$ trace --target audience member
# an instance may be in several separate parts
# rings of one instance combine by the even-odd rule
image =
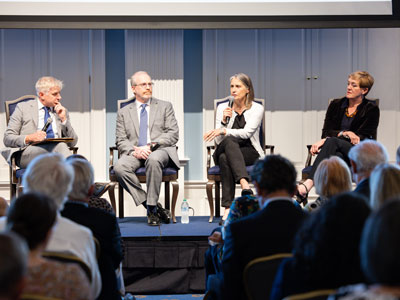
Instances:
[[[306,216],[306,214],[300,207],[295,205],[292,198],[296,190],[296,171],[293,165],[284,157],[277,155],[270,155],[256,162],[253,172],[254,183],[257,193],[261,210],[229,224],[226,228],[224,251],[222,262],[223,299],[245,299],[242,275],[244,268],[250,261],[256,258],[282,252],[290,252],[293,246],[292,241],[295,233]]]
[[[23,293],[38,296],[42,296],[68,300],[71,299],[81,299],[83,300],[92,299],[89,281],[84,272],[78,265],[70,263],[63,263],[47,260],[41,256],[49,240],[52,233],[52,228],[56,220],[57,212],[56,204],[46,196],[33,193],[27,193],[17,198],[12,204],[8,214],[7,223],[7,229],[12,231],[18,234],[26,240],[30,250],[28,261],[28,268],[27,281]]]
[[[6,216],[7,211],[9,206],[6,200],[2,197],[0,197],[0,217],[5,216]]]
[[[109,190],[108,189],[107,184],[103,183],[94,183],[95,187],[95,188],[92,194],[91,194],[89,198],[88,205],[90,207],[98,208],[106,211],[107,212],[115,214],[115,212],[113,208],[109,202],[104,198],[100,198],[99,194],[103,194],[105,189]],[[88,160],[83,155],[77,154],[73,154],[66,158],[67,162],[71,159],[75,159],[79,158],[81,159]]]
[[[25,193],[34,192],[40,193],[49,197],[56,205],[59,211],[61,211],[67,196],[71,190],[74,175],[73,168],[65,162],[64,158],[60,154],[54,153],[49,153],[38,156],[32,160],[24,174],[22,182]],[[101,289],[101,279],[96,257],[95,245],[92,233],[89,229],[57,214],[56,226],[53,227],[53,232],[46,247],[46,251],[63,252],[67,251],[78,257],[89,266],[91,273],[91,284],[93,296],[97,297]],[[0,230],[5,228],[6,218],[0,218]],[[33,209],[32,213],[37,211]]]
[[[25,242],[17,235],[11,232],[1,232],[0,235],[0,300],[15,300],[19,299],[23,289],[24,289],[27,264],[28,249]]]
[[[348,155],[350,160],[353,178],[357,185],[356,189],[353,191],[364,195],[369,201],[370,197],[370,177],[371,173],[376,166],[383,163],[387,163],[388,159],[388,155],[385,147],[380,143],[374,140],[364,140],[359,143],[351,148]]]
[[[335,196],[318,210],[303,224],[296,236],[293,251],[293,257],[284,260],[278,270],[273,286],[270,300],[281,300],[287,296],[322,289],[335,289],[343,285],[363,282],[364,278],[361,271],[359,256],[359,242],[364,224],[370,213],[370,209],[363,196],[351,193],[346,193]]]
[[[370,188],[371,192],[370,203],[372,208],[375,209],[379,208],[383,203],[392,198],[400,196],[400,167],[397,165],[385,163],[386,164],[381,164],[376,167],[371,174],[370,178]]]
[[[399,273],[400,265],[399,255],[400,249],[400,243],[399,239],[400,231],[400,197],[393,201],[389,201],[370,216],[365,225],[362,235],[360,248],[361,266],[367,280],[370,285],[357,285],[341,288],[335,296],[332,296],[328,299],[357,300],[391,300],[400,299],[400,277]]]
[[[400,164],[400,145],[397,149],[396,154],[396,162],[399,166]]]
[[[310,211],[314,210],[318,208],[329,199],[333,196],[340,193],[351,191],[352,186],[351,175],[350,170],[348,166],[342,159],[337,156],[333,156],[329,158],[322,161],[318,166],[314,176],[314,184],[316,192],[319,196],[316,201],[307,205],[306,209]]]
[[[95,238],[100,242],[100,257],[98,259],[102,282],[102,289],[100,295],[97,299],[112,300],[120,300],[121,296],[119,293],[115,270],[119,267],[122,257],[121,238],[119,226],[115,215],[106,212],[100,209],[88,207],[88,201],[94,189],[94,172],[91,163],[85,159],[73,157],[69,157],[66,162],[74,168],[74,179],[72,189],[68,196],[68,201],[65,203],[64,208],[61,212],[62,216],[91,229]]]

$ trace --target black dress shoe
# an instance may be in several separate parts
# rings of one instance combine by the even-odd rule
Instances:
[[[148,225],[153,226],[159,226],[160,224],[160,219],[157,213],[148,213],[147,216]]]
[[[250,195],[254,195],[253,191],[250,189],[243,189],[241,193],[241,196]]]
[[[157,214],[162,223],[167,224],[169,224],[171,219],[171,212],[168,210],[163,208],[161,204],[159,203],[157,203]]]

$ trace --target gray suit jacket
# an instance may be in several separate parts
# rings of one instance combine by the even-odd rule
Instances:
[[[27,146],[23,144],[26,136],[37,131],[37,127],[39,115],[38,108],[37,99],[19,103],[10,118],[7,129],[4,134],[3,143],[7,148],[2,149],[1,154],[9,163],[13,154],[17,151],[24,150]],[[67,121],[65,125],[62,125],[60,119],[56,116],[56,121],[59,137],[70,137],[75,140],[67,145],[71,147],[76,145],[78,138],[70,123],[69,116],[67,114]]]
[[[179,160],[176,149],[176,144],[179,137],[179,131],[173,108],[170,102],[152,98],[150,105],[149,125],[150,138],[152,142],[160,143],[160,149],[164,149],[167,151],[170,158],[177,168],[180,168]],[[128,155],[129,151],[133,150],[133,147],[138,145],[139,133],[139,121],[135,103],[135,101],[118,110],[116,129],[116,144],[121,154]],[[129,99],[136,101],[134,97]]]

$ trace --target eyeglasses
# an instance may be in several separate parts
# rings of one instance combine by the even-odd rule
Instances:
[[[148,87],[147,86],[150,88],[152,88],[154,85],[154,83],[152,82],[148,83],[144,83],[134,85],[137,86],[138,86],[144,89]]]

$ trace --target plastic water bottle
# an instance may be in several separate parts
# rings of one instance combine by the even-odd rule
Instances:
[[[189,222],[189,204],[186,199],[184,199],[181,205],[181,223],[184,224],[188,224]]]

